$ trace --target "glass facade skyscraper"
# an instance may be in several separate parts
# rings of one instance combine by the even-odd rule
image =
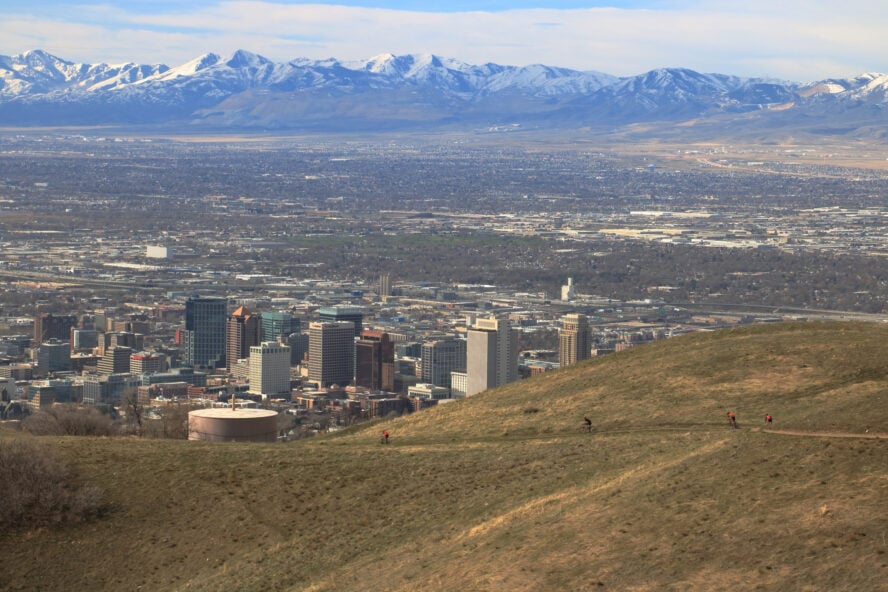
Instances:
[[[203,297],[193,297],[186,300],[185,313],[185,330],[183,336],[183,362],[184,366],[214,368],[223,366],[225,361],[227,302],[225,298]]]
[[[289,312],[261,312],[261,342],[272,341],[278,341],[281,335],[287,336],[293,333],[298,333],[301,328],[300,319],[296,316]]]

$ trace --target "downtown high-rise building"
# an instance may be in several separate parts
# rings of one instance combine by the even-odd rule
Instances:
[[[394,391],[394,344],[387,333],[379,331],[363,330],[359,339],[355,344],[355,385],[378,391]]]
[[[575,286],[574,288],[573,278],[569,277],[566,284],[561,287],[561,300],[565,302],[572,302],[576,297]]]
[[[333,385],[344,386],[351,383],[354,375],[355,357],[354,324],[348,320],[337,322],[312,322],[309,326],[309,367],[308,376],[309,380],[316,381],[322,388]]]
[[[250,354],[250,347],[260,344],[260,320],[258,315],[251,313],[246,307],[240,306],[226,319],[226,351],[225,362],[228,370],[241,359],[248,358]]]
[[[37,366],[41,375],[45,375],[55,372],[70,371],[72,368],[70,344],[66,341],[59,340],[55,338],[51,338],[41,344],[37,349]]]
[[[422,344],[421,353],[421,365],[420,378],[422,382],[441,387],[451,388],[451,372],[465,372],[467,360],[467,341],[462,339],[450,338],[432,341]]]
[[[163,372],[165,369],[165,356],[154,352],[144,352],[135,352],[131,354],[130,360],[129,373],[138,375]]]
[[[132,348],[121,346],[107,348],[97,365],[97,370],[99,374],[105,375],[130,373],[131,357],[133,353]]]
[[[279,311],[277,312],[263,312],[261,315],[261,342],[276,341],[286,342],[281,338],[300,331],[301,327],[301,323],[300,318],[292,313],[285,311]]]
[[[512,328],[509,319],[485,318],[477,319],[467,335],[467,396],[517,380],[518,376],[518,331]]]
[[[110,348],[117,347],[128,347],[134,350],[140,350],[144,348],[144,335],[130,332],[115,332],[107,331],[99,335],[99,352],[104,356],[104,352]]]
[[[73,329],[71,332],[71,347],[72,351],[87,350],[93,350],[99,346],[99,332],[94,329]]]
[[[183,362],[184,366],[213,368],[222,367],[225,361],[227,302],[225,298],[205,297],[191,297],[185,303],[185,329],[182,334]]]
[[[290,348],[276,341],[268,341],[250,347],[249,356],[249,392],[266,396],[272,396],[290,395]]]
[[[380,275],[378,292],[379,298],[382,302],[386,302],[391,295],[392,286],[391,281],[391,275],[388,273],[384,273]]]
[[[78,323],[77,317],[73,315],[55,316],[51,313],[43,313],[34,317],[34,335],[32,347],[36,347],[45,342],[51,339],[70,342],[71,336],[71,330],[77,327]]]
[[[363,309],[359,307],[342,305],[322,307],[318,311],[321,322],[352,322],[354,329],[353,337],[358,337],[363,329]]]
[[[288,345],[291,350],[291,365],[295,365],[302,364],[309,349],[309,338],[308,334],[300,332],[291,333],[284,338],[283,336],[279,341],[283,344]]]
[[[559,334],[559,362],[561,367],[565,367],[591,357],[591,334],[587,316],[582,314],[570,314],[562,317],[562,328]]]

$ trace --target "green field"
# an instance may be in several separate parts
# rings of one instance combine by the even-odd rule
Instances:
[[[888,432],[888,327],[872,324],[804,323],[758,326],[675,338],[595,360],[407,417],[357,427],[338,434],[289,444],[229,444],[127,439],[40,438],[78,468],[82,478],[103,488],[111,506],[106,515],[89,523],[0,534],[1,590],[303,590],[307,591],[724,590],[886,590],[888,568],[888,440],[872,437]],[[774,415],[774,429],[800,433],[796,435],[762,432],[764,414]],[[741,429],[728,429],[726,411],[735,411]],[[580,430],[584,414],[594,420],[593,434]],[[387,428],[392,444],[379,445],[378,434]]]

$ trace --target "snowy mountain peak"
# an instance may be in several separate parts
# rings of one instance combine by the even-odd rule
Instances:
[[[373,57],[366,61],[350,62],[343,63],[343,66],[349,69],[358,70],[391,77],[392,76],[399,77],[404,75],[410,68],[411,60],[411,56],[399,56],[389,53],[384,53]]]
[[[196,58],[177,67],[171,68],[156,76],[147,78],[138,82],[148,83],[155,80],[162,81],[167,81],[185,78],[191,78],[199,72],[203,72],[219,63],[222,57],[214,53],[207,53]]]
[[[361,69],[363,69],[370,72],[384,74],[392,74],[397,72],[397,69],[395,65],[397,58],[394,54],[388,53],[384,53],[373,57],[366,61]]]
[[[868,82],[852,92],[852,96],[856,98],[879,103],[888,103],[888,74],[871,73],[867,75],[870,79]]]
[[[182,75],[192,74],[211,67],[219,63],[221,58],[218,54],[212,53],[206,53],[178,67],[171,69],[170,71]]]
[[[71,65],[73,63],[57,57],[41,49],[27,50],[15,57],[20,63],[37,64],[58,63]]]
[[[800,91],[802,96],[809,97],[819,95],[845,96],[857,100],[863,100],[879,102],[888,102],[888,75],[876,72],[868,72],[849,78],[829,79],[808,84]]]
[[[273,63],[269,60],[262,56],[245,50],[239,49],[232,54],[229,58],[224,61],[224,64],[233,68],[256,68]]]

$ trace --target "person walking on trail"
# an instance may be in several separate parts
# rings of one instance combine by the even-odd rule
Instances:
[[[765,422],[766,426],[771,426],[773,420],[771,415],[770,414],[766,414],[765,418]]]
[[[587,432],[591,432],[592,428],[592,424],[591,419],[586,416],[585,415],[583,419],[584,421],[584,430]]]
[[[387,430],[385,430],[384,432],[383,430],[382,440],[384,444],[388,444],[389,442],[389,434]]]
[[[734,413],[729,411],[727,414],[729,421],[731,427],[735,429],[737,428],[737,425],[736,418]]]

